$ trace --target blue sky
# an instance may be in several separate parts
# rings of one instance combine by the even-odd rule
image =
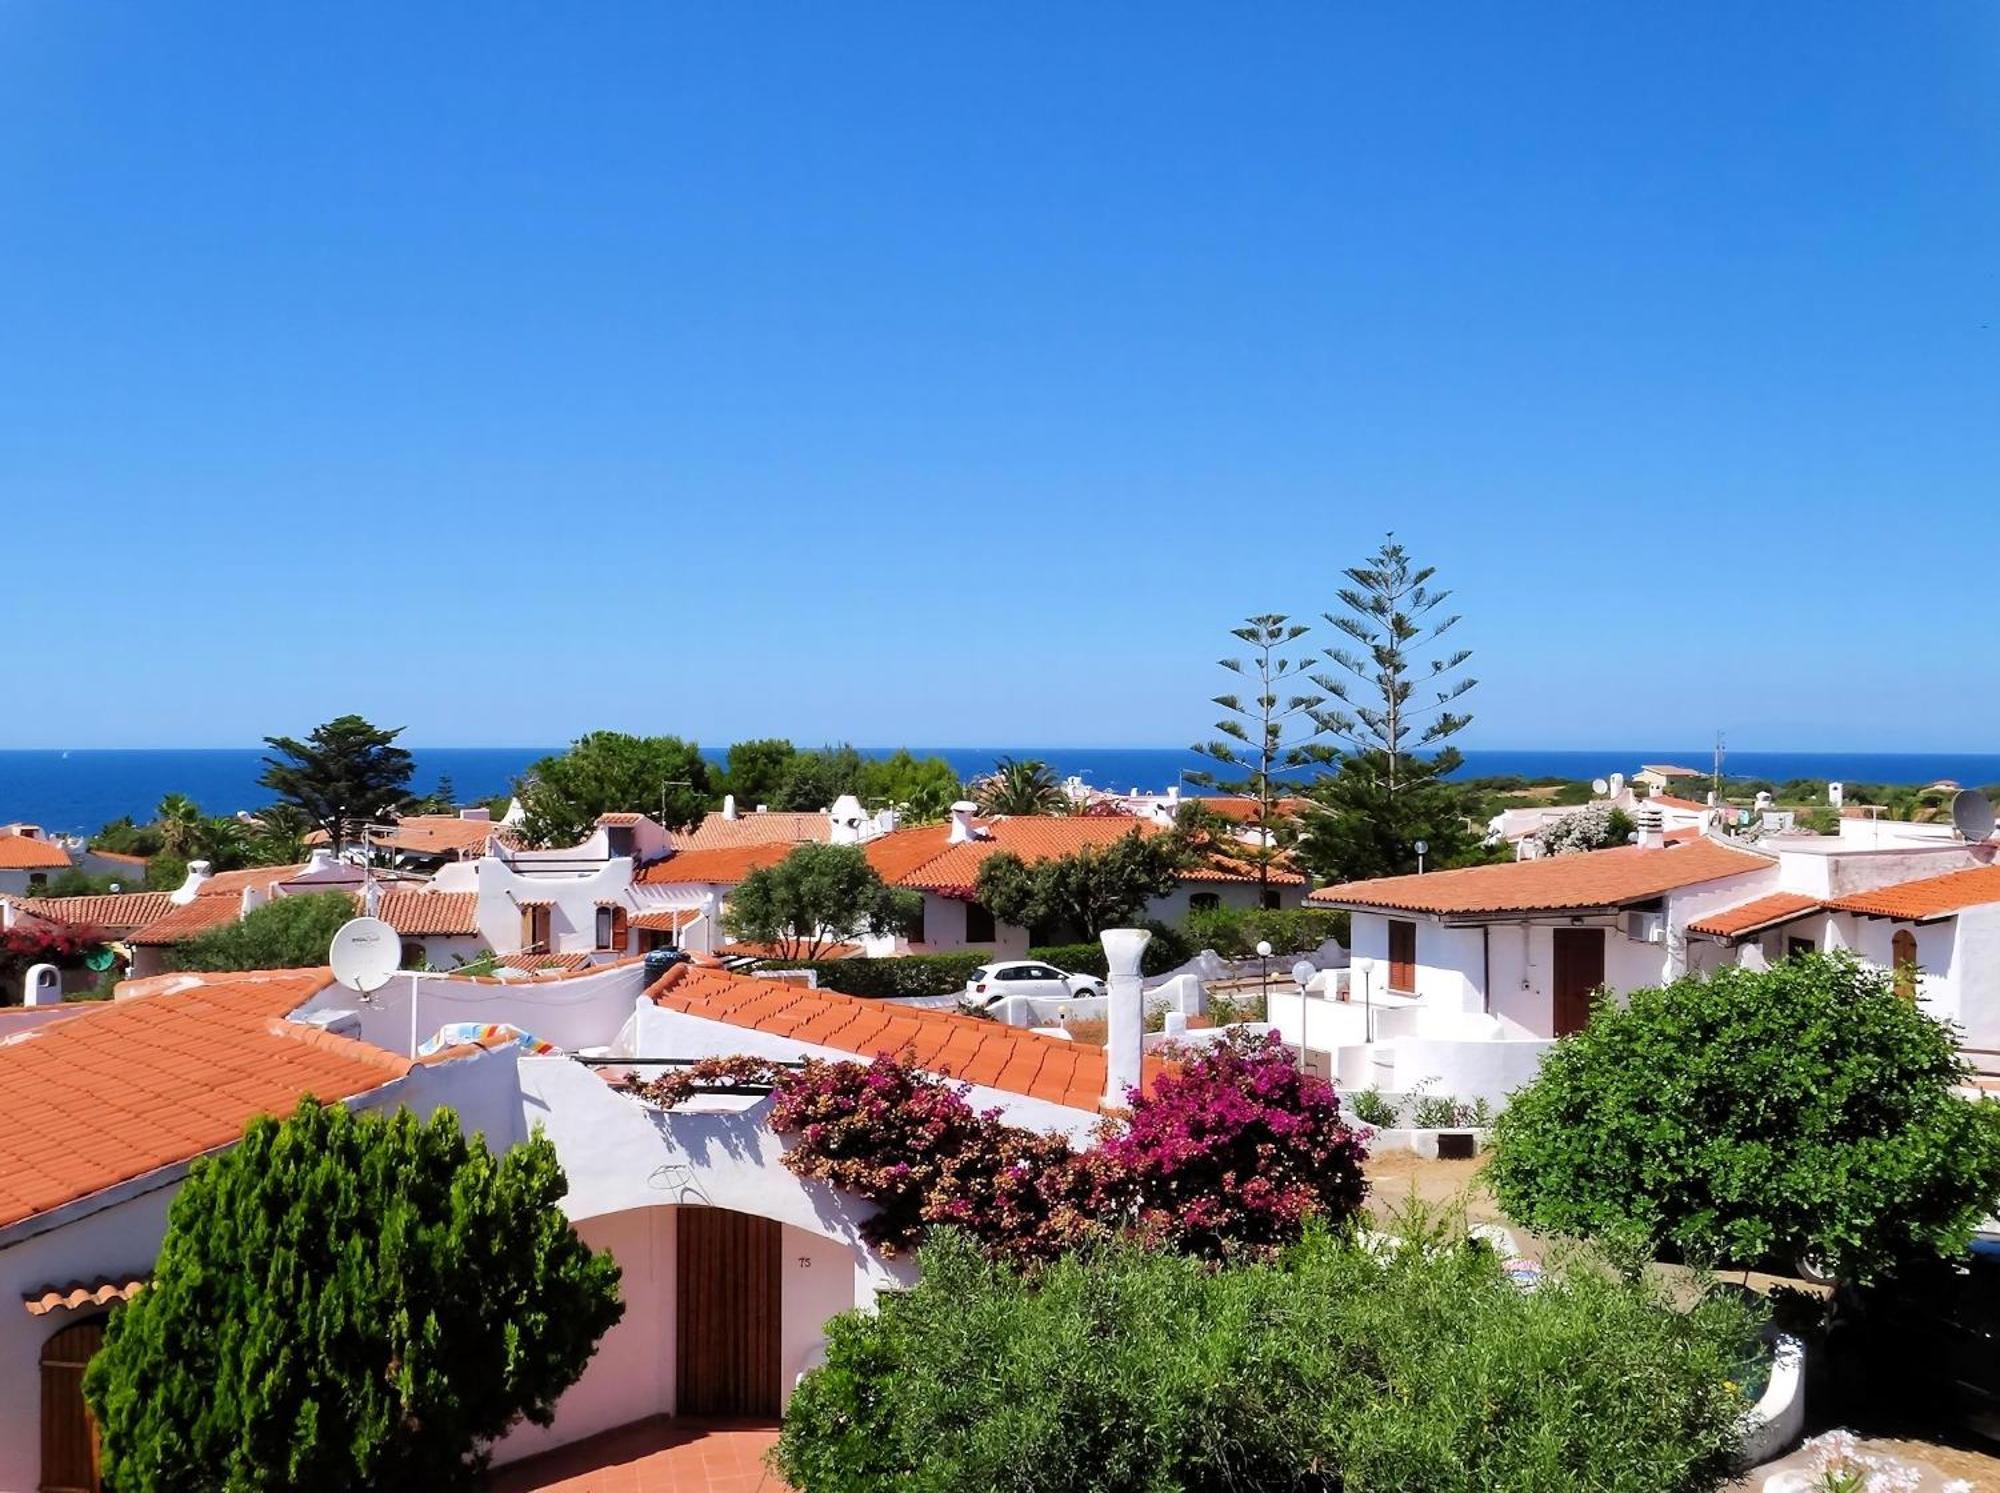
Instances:
[[[1646,740],[1777,748],[1990,749],[2000,721],[1991,558],[2000,539],[2000,13],[1981,5],[1584,6],[68,5],[0,0],[0,619],[11,639],[0,746],[239,745],[355,708],[429,743],[546,742],[599,725],[729,738],[1172,745],[1206,734],[1225,628],[1253,610],[1315,615],[1388,527],[1455,585],[1477,662],[1475,746],[1584,746]]]

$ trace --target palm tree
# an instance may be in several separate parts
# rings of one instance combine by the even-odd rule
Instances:
[[[1068,808],[1068,800],[1046,763],[1036,760],[1019,760],[1003,756],[990,775],[976,781],[973,786],[975,800],[981,813],[990,816],[1030,816],[1062,813]]]
[[[177,792],[167,794],[156,809],[156,821],[164,852],[177,858],[186,859],[197,851],[204,834],[204,819],[198,805],[186,795]]]
[[[248,847],[249,853],[257,865],[288,865],[305,860],[308,851],[307,840],[314,827],[309,817],[298,806],[287,803],[276,803],[259,812],[256,818],[256,826]]]

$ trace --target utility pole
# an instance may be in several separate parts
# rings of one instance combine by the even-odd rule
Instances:
[[[1718,730],[1715,740],[1712,775],[1712,785],[1713,801],[1719,804],[1721,800],[1721,786],[1726,746],[1724,734]]]

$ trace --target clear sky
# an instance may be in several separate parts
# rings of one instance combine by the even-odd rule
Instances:
[[[1176,745],[1206,734],[1226,626],[1267,608],[1316,618],[1349,565],[1392,527],[1455,588],[1480,676],[1472,746],[1704,742],[1721,726],[1739,748],[1992,749],[2000,739],[1994,571],[2000,511],[2000,12],[1988,4],[1363,5],[216,5],[0,0],[0,617],[8,642],[0,746],[240,745],[354,708],[428,743],[542,742],[598,726],[810,741]]]

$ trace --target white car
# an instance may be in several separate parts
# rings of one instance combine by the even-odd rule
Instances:
[[[1020,996],[1053,999],[1071,999],[1083,997],[1101,997],[1107,994],[1105,984],[1095,976],[1066,973],[1052,966],[1030,960],[996,962],[976,969],[968,980],[961,1004],[970,1010],[984,1010],[1009,997]]]

